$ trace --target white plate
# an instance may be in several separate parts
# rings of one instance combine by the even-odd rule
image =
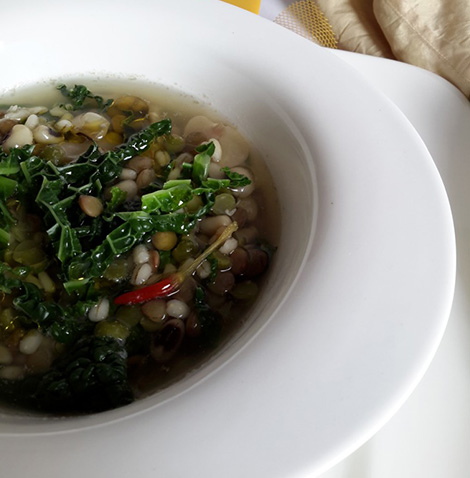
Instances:
[[[131,2],[48,2],[47,11],[37,2],[17,2],[2,11],[1,88],[81,73],[134,75],[178,87],[212,103],[235,122],[269,157],[286,148],[285,167],[273,166],[274,179],[285,201],[296,205],[297,218],[284,217],[284,225],[308,222],[298,240],[299,253],[287,250],[284,256],[304,265],[301,273],[272,278],[270,284],[285,292],[292,288],[282,281],[297,281],[285,300],[273,299],[270,319],[255,323],[247,334],[202,371],[154,401],[134,404],[131,419],[123,409],[74,422],[42,423],[4,419],[0,427],[0,456],[11,477],[21,477],[30,470],[52,477],[112,476],[221,477],[283,478],[320,473],[361,445],[393,415],[422,377],[443,335],[452,300],[455,271],[455,247],[450,209],[440,177],[424,145],[403,115],[387,100],[332,54],[265,20],[217,1],[136,1]],[[284,231],[282,244],[293,244],[296,231]],[[305,186],[316,181],[310,157],[314,158],[318,190],[309,192]],[[309,238],[310,223],[317,228],[312,245]],[[302,197],[292,195],[294,180]],[[277,136],[280,124],[286,131]],[[292,213],[290,204],[282,209]]]

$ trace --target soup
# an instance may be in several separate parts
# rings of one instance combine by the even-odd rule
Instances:
[[[121,85],[110,86],[108,94],[92,92],[84,85],[54,87],[22,92],[0,109],[0,255],[0,394],[3,400],[16,405],[53,413],[89,413],[119,407],[164,387],[188,373],[221,347],[243,322],[258,292],[276,247],[279,211],[268,171],[237,130],[188,97],[171,102],[171,93],[152,93],[151,87],[143,87],[139,95],[126,93]]]

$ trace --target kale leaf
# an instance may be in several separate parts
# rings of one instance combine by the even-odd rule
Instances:
[[[215,148],[214,142],[210,142],[199,146],[195,149],[198,154],[194,157],[193,163],[192,178],[197,184],[201,184],[205,179],[207,179],[211,157],[214,154]]]
[[[51,369],[43,374],[29,376],[21,380],[0,379],[0,395],[19,405],[31,407],[41,411],[66,413],[71,412],[92,413],[111,409],[131,403],[134,399],[127,377],[127,353],[124,344],[113,338],[109,337],[85,336],[79,340],[56,361]]]
[[[230,180],[230,187],[232,188],[236,188],[245,186],[251,184],[251,180],[247,177],[244,175],[231,170],[227,167],[221,168],[222,172],[223,171]]]
[[[43,292],[36,285],[22,280],[30,273],[27,267],[10,268],[7,264],[0,262],[0,291],[10,295],[14,290],[16,296],[13,301],[13,305],[17,311],[21,313],[21,321],[25,327],[30,328],[40,327],[46,333],[60,343],[69,344],[74,342],[83,334],[92,331],[93,324],[85,318],[86,309],[94,302],[79,302],[72,308],[66,308],[53,301],[45,300]]]
[[[70,98],[72,102],[72,110],[78,110],[83,108],[86,100],[93,100],[96,104],[98,108],[105,110],[112,104],[114,100],[110,99],[106,101],[100,96],[91,93],[86,86],[82,85],[75,85],[69,90],[65,84],[62,84],[57,86],[57,87],[64,96]]]

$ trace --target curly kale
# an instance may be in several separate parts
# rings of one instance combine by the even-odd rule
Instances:
[[[72,107],[72,110],[78,110],[83,108],[86,100],[93,100],[96,104],[98,108],[105,110],[113,103],[112,99],[105,101],[101,96],[95,95],[90,92],[86,86],[82,85],[76,85],[72,88],[68,89],[66,85],[62,84],[57,87],[61,92],[64,96],[70,98]]]
[[[124,345],[115,339],[110,337],[85,336],[73,345],[64,355],[60,357],[49,371],[41,375],[29,376],[22,380],[0,380],[0,395],[21,406],[27,406],[44,412],[75,413],[91,413],[103,411],[125,405],[133,401],[134,397],[127,378],[127,353]]]

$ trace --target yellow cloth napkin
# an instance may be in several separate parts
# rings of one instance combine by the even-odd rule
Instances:
[[[338,41],[339,48],[371,55],[393,58],[430,70],[447,79],[461,90],[466,96],[470,98],[470,0],[315,0],[330,23]]]
[[[258,14],[260,9],[260,0],[222,0],[224,1],[231,4],[245,9],[254,13]]]

